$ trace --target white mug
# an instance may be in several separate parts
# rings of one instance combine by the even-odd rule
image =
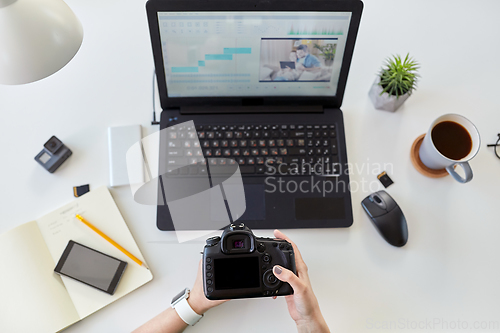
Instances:
[[[419,150],[419,155],[420,159],[424,165],[431,169],[441,169],[445,168],[450,175],[456,180],[461,183],[466,183],[472,180],[473,175],[472,170],[468,162],[470,160],[478,153],[480,146],[480,136],[478,131],[474,124],[464,117],[456,114],[445,114],[434,121],[425,136]],[[449,121],[457,123],[464,127],[469,134],[472,141],[472,147],[469,153],[464,157],[458,160],[450,159],[439,152],[434,143],[432,137],[432,131],[437,124],[447,121]],[[454,169],[457,165],[462,167],[466,177],[461,177]]]

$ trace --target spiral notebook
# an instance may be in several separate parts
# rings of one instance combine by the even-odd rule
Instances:
[[[75,214],[80,214],[90,221],[99,229],[142,261],[145,262],[139,249],[108,189],[103,186],[36,220],[22,225],[0,235],[0,253],[2,257],[0,276],[0,332],[57,332],[77,322],[152,280],[153,276],[149,270],[136,264],[128,257],[75,218]],[[113,296],[66,277],[55,274],[54,268],[70,239],[122,260],[130,262]]]

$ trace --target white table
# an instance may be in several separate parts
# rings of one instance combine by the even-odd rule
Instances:
[[[399,329],[425,330],[480,325],[500,329],[500,298],[499,219],[500,161],[486,145],[495,141],[500,128],[498,41],[500,1],[436,1],[366,0],[361,24],[343,104],[349,160],[364,170],[352,170],[351,181],[363,185],[352,193],[354,225],[347,229],[285,231],[298,245],[309,268],[310,276],[323,313],[333,332],[372,332],[383,325]],[[20,86],[0,86],[0,136],[2,160],[0,167],[1,232],[37,218],[71,200],[73,186],[90,183],[93,188],[108,183],[107,126],[141,124],[146,135],[158,129],[149,125],[151,117],[151,80],[153,65],[144,1],[67,1],[84,24],[85,36],[81,50],[67,66],[53,76],[36,83]],[[70,328],[66,332],[128,332],[166,308],[174,294],[193,283],[204,239],[178,245],[172,232],[161,232],[155,227],[156,207],[139,205],[132,200],[129,188],[110,190],[156,277],[152,282]],[[483,140],[479,154],[471,163],[474,173],[473,181],[463,186],[448,177],[436,180],[422,176],[412,166],[409,156],[410,145],[439,115],[452,112],[464,115],[477,125]],[[190,332],[294,332],[294,324],[288,315],[284,299],[235,300],[210,311]],[[405,54],[409,51],[422,65],[418,90],[397,113],[374,110],[366,94],[384,58],[394,53]],[[360,206],[361,199],[382,187],[376,178],[378,163],[391,163],[385,168],[396,183],[387,190],[399,203],[407,217],[410,239],[404,248],[391,247],[379,236]],[[32,159],[51,135],[57,135],[75,154],[54,174],[49,174]],[[255,232],[261,236],[271,236],[271,230]]]

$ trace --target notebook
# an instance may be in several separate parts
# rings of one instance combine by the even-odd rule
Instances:
[[[0,235],[0,254],[2,258],[0,265],[0,332],[57,332],[77,322],[152,280],[153,276],[150,271],[138,265],[108,242],[75,218],[76,213],[81,215],[143,262],[143,257],[115,203],[107,187],[103,186],[36,220],[24,224]],[[114,295],[110,295],[79,282],[57,274],[53,271],[69,240],[73,240],[82,244],[129,263]]]

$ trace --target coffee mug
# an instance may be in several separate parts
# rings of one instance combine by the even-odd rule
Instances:
[[[478,153],[480,146],[480,136],[478,131],[474,124],[465,117],[455,114],[445,114],[434,121],[425,136],[419,150],[419,155],[420,159],[424,165],[431,169],[441,169],[445,168],[450,175],[456,180],[461,183],[466,183],[473,179],[473,175],[472,170],[468,162]],[[455,166],[461,166],[465,172],[465,177],[460,176],[455,170]]]

